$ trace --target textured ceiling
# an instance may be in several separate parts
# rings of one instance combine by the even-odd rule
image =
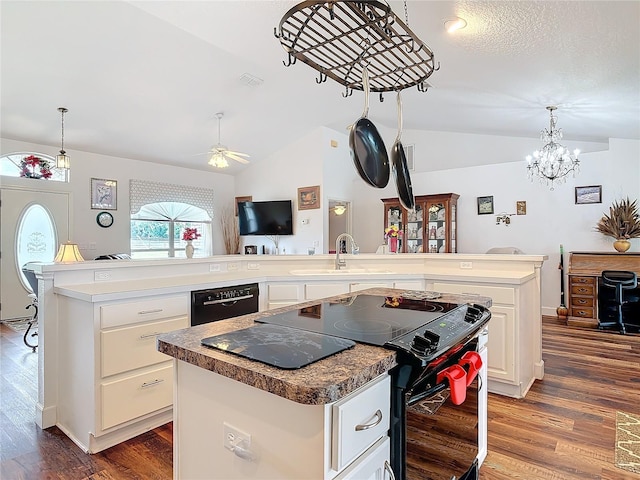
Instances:
[[[206,152],[219,140],[215,113],[222,110],[221,141],[231,149],[250,154],[254,164],[320,125],[342,131],[362,113],[362,93],[343,99],[344,88],[332,81],[316,85],[317,72],[300,62],[288,68],[283,65],[286,55],[273,34],[282,17],[297,1],[162,1],[122,2],[0,1],[1,28],[1,136],[46,145],[59,146],[59,106],[66,106],[65,139],[67,150],[79,150],[208,170]],[[640,139],[640,1],[569,1],[565,2],[523,1],[408,1],[409,27],[434,51],[441,68],[428,79],[434,87],[422,94],[414,88],[403,92],[404,129],[504,135],[536,138],[548,122],[547,105],[559,105],[558,122],[568,140],[606,142],[609,137]],[[395,103],[389,94],[381,104],[373,94],[370,116],[378,125],[396,129]],[[466,18],[468,27],[452,36],[444,31],[444,21],[456,15]],[[254,88],[242,84],[239,78],[248,72],[264,81]],[[404,18],[403,2],[389,2],[399,18]],[[233,173],[244,167],[234,165],[224,173]]]

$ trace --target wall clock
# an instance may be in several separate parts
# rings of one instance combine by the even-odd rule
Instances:
[[[97,215],[96,220],[97,224],[101,227],[106,228],[110,227],[113,223],[114,220],[112,215],[108,212],[101,212]]]

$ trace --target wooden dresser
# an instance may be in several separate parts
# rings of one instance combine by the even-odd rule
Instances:
[[[632,271],[640,275],[640,253],[594,252],[570,252],[569,257],[568,282],[568,306],[569,312],[567,320],[568,325],[578,326],[597,327],[598,323],[598,281],[602,271],[607,270],[621,270]]]

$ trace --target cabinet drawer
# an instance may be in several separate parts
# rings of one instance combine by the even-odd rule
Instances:
[[[164,297],[135,302],[131,302],[107,305],[100,306],[101,328],[107,328],[114,327],[136,323],[156,320],[185,315],[189,314],[189,300],[186,294],[182,296]]]
[[[270,302],[273,301],[281,302],[282,301],[290,301],[297,302],[299,294],[298,293],[299,288],[297,284],[287,284],[283,285],[273,284],[268,286],[268,299]]]
[[[571,299],[571,306],[575,308],[589,307],[593,308],[594,306],[594,297],[586,297],[572,296]]]
[[[571,287],[571,294],[574,295],[594,295],[595,289],[594,285],[584,284],[572,284]]]
[[[173,367],[171,362],[147,373],[135,375],[114,382],[105,382],[101,384],[102,416],[102,429],[106,429],[155,411],[172,405],[173,398],[172,377]]]
[[[452,284],[448,283],[434,282],[433,290],[440,292],[470,294],[474,294],[484,296],[491,298],[494,304],[515,305],[515,291],[513,288],[488,286],[472,284]]]
[[[595,285],[595,277],[586,277],[576,276],[572,276],[571,275],[570,280],[571,285],[576,285],[580,284]]]
[[[391,471],[390,460],[390,441],[389,437],[384,437],[362,455],[335,478],[335,480],[350,480],[379,479],[392,478],[388,472]]]
[[[595,318],[594,308],[580,308],[572,307],[571,309],[571,313],[570,315],[574,317],[591,318]]]
[[[102,377],[104,377],[169,360],[171,358],[156,350],[156,335],[174,330],[188,327],[188,316],[184,316],[173,319],[136,325],[101,332]]]
[[[389,427],[390,403],[390,377],[386,375],[373,384],[355,392],[332,406],[332,469],[339,471],[351,462],[379,439],[387,434]]]

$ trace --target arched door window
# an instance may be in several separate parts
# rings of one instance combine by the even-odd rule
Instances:
[[[181,239],[185,228],[196,228],[201,236],[193,242],[195,249],[194,257],[203,257],[210,256],[212,252],[212,243],[211,218],[205,210],[188,204],[176,202],[159,202],[143,205],[137,213],[131,215],[131,258],[159,258],[186,257],[185,250],[186,242]]]
[[[18,222],[18,226],[16,230],[15,252],[16,266],[20,280],[28,291],[32,291],[31,287],[22,271],[22,266],[29,262],[52,262],[55,257],[57,244],[56,231],[53,218],[47,210],[42,205],[34,204],[25,209]]]

